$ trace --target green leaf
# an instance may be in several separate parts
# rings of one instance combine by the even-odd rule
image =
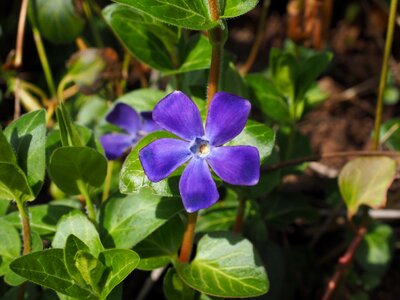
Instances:
[[[167,178],[155,183],[149,180],[145,174],[139,159],[139,151],[151,142],[160,138],[174,138],[175,136],[167,132],[158,131],[149,134],[140,140],[132,150],[126,159],[121,170],[119,187],[122,194],[129,194],[136,193],[145,188],[150,189],[154,194],[162,196],[179,196],[178,184],[180,175],[183,168],[179,168]]]
[[[145,111],[152,111],[157,103],[168,94],[164,91],[155,89],[146,88],[141,89],[137,89],[125,94],[117,99],[116,103],[123,103],[127,104],[131,106],[136,110],[140,112]]]
[[[1,162],[5,162],[17,164],[17,160],[14,152],[11,146],[8,142],[1,128],[0,129],[0,160]]]
[[[0,216],[1,216],[5,215],[8,209],[9,205],[9,201],[4,201],[4,199],[0,199]]]
[[[94,226],[82,212],[76,211],[63,216],[57,225],[57,230],[53,240],[52,245],[55,248],[64,248],[66,244],[68,236],[74,235],[87,245],[91,253],[96,255],[104,249],[104,248],[100,240],[98,232]]]
[[[106,7],[103,11],[104,18],[121,41],[133,55],[145,63],[158,70],[165,71],[175,69],[172,56],[175,52],[172,45],[176,45],[178,41],[178,36],[176,28],[171,27],[161,23],[151,17],[144,12],[137,11],[124,5],[113,4]],[[139,5],[144,1],[133,1]]]
[[[84,280],[94,291],[99,292],[100,290],[98,285],[105,269],[105,266],[95,257],[90,253],[79,249],[75,256],[75,265],[81,274]]]
[[[107,170],[107,162],[104,156],[98,152],[88,147],[62,147],[55,150],[50,158],[49,173],[50,177],[61,190],[69,194],[80,194],[80,190],[78,186],[78,181],[93,187],[98,187],[103,184]]]
[[[77,267],[75,263],[75,259],[76,255],[79,251],[89,251],[89,248],[78,238],[74,235],[72,234],[67,237],[67,239],[65,244],[64,253],[64,257],[65,265],[69,273],[73,279],[77,281],[80,285],[84,285],[85,284],[85,280],[82,275],[80,271]]]
[[[198,245],[195,259],[190,263],[176,263],[176,270],[182,281],[191,287],[201,292],[218,297],[253,297],[262,295],[268,292],[269,286],[268,279],[264,268],[254,248],[250,242],[242,237],[228,232],[206,234],[200,241]]]
[[[101,209],[100,218],[100,225],[102,229],[102,241],[107,247],[128,248],[132,247],[144,239],[168,220],[183,209],[179,198],[164,198],[154,195],[149,190],[144,190],[138,194],[127,196],[115,196],[110,198]]]
[[[398,151],[400,150],[400,119],[395,118],[387,121],[381,125],[380,132],[380,143],[384,144],[387,147],[391,150]]]
[[[237,17],[246,13],[251,10],[256,6],[259,1],[257,0],[220,0],[220,5],[221,7],[221,2],[225,2],[225,7],[221,16],[221,18],[230,18]]]
[[[238,136],[231,141],[226,144],[230,146],[239,145],[247,145],[256,147],[259,151],[261,164],[263,164],[267,157],[271,154],[275,141],[275,134],[273,130],[265,125],[252,120],[248,120],[244,129]]]
[[[386,194],[396,174],[396,163],[393,159],[386,157],[360,157],[352,160],[344,166],[339,175],[338,182],[340,191],[348,210],[348,215],[350,219],[357,211],[360,205],[364,204],[374,208],[383,207],[386,203]]]
[[[54,43],[61,44],[73,42],[81,33],[84,28],[84,20],[77,12],[74,6],[74,0],[54,0],[50,1],[44,0],[33,0],[31,2],[32,16],[31,21],[37,22],[37,24],[42,35],[47,39]]]
[[[197,30],[207,30],[217,25],[219,23],[212,21],[209,14],[207,2],[200,0],[187,1],[185,0],[157,0],[157,3],[152,0],[144,0],[140,1],[132,0],[116,0],[117,3],[125,4],[145,14],[147,14],[163,22],[180,27]]]
[[[288,104],[284,97],[272,81],[268,79],[264,76],[260,74],[252,74],[246,76],[246,80],[253,92],[255,96],[255,103],[262,111],[266,115],[270,117],[274,120],[283,123],[290,124],[292,121],[290,113]]]
[[[29,184],[35,196],[38,194],[43,184],[45,172],[45,149],[46,127],[45,110],[38,110],[26,114],[22,116],[7,127],[4,132],[5,135],[15,152],[17,157],[18,164],[26,175]]]
[[[52,203],[43,205],[35,205],[29,208],[30,218],[31,229],[41,235],[46,235],[54,233],[56,230],[56,225],[62,216],[75,210],[73,207],[58,204],[56,201]],[[5,219],[16,227],[21,229],[21,222],[20,217],[18,212],[13,212],[3,217]]]
[[[16,165],[11,163],[0,162],[0,198],[8,200],[25,201],[31,201],[35,199],[35,196],[32,191],[29,185],[26,177],[24,172]]]
[[[163,284],[163,288],[165,296],[167,300],[193,300],[195,296],[195,291],[184,283],[179,277],[176,272],[175,268],[169,268],[164,278]]]
[[[138,268],[142,270],[153,270],[164,266],[171,262],[177,255],[178,250],[181,244],[184,228],[183,224],[179,216],[175,216],[169,220],[163,225],[156,230],[145,239],[135,246],[133,250],[137,252],[141,259]]]
[[[10,264],[10,268],[19,275],[35,283],[49,288],[66,295],[80,299],[98,299],[89,288],[77,285],[74,279],[69,274],[65,266],[63,256],[63,249],[50,249],[47,250],[36,252],[26,255],[15,260]]]
[[[0,240],[2,241],[0,244],[0,276],[2,276],[9,272],[10,272],[9,267],[10,262],[16,258],[20,256],[21,246],[21,241],[19,233],[13,225],[9,223],[4,220],[0,219]]]
[[[120,283],[135,269],[138,264],[140,259],[138,255],[134,251],[127,249],[111,249],[103,251],[98,258],[109,271],[108,275],[105,280],[105,283],[102,287],[101,295],[100,299],[106,299],[110,292]]]

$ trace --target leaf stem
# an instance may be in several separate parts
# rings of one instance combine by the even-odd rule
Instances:
[[[107,172],[104,184],[104,187],[102,197],[102,203],[103,203],[108,199],[110,190],[112,176],[114,163],[111,159],[107,164]]]
[[[238,208],[235,222],[234,226],[232,230],[234,233],[238,234],[241,232],[244,219],[245,209],[246,199],[244,198],[240,198],[239,200],[239,204]]]
[[[79,180],[78,179],[77,183],[80,193],[81,193],[85,200],[87,212],[90,220],[95,224],[96,224],[96,215],[94,206],[89,194],[87,187],[85,183]]]
[[[26,19],[28,4],[28,0],[22,0],[19,18],[18,27],[16,46],[16,51],[14,63],[14,67],[20,67],[22,64],[23,52],[23,48],[24,36]]]
[[[52,72],[50,68],[46,52],[43,43],[40,33],[37,27],[36,26],[35,22],[31,22],[33,35],[35,43],[38,53],[39,57],[44,73],[47,85],[51,95],[51,97],[56,97],[56,91],[53,77]]]
[[[332,152],[313,155],[297,158],[292,160],[288,160],[278,163],[263,167],[261,170],[265,172],[266,171],[273,171],[281,169],[287,167],[295,166],[302,163],[314,161],[318,161],[322,159],[327,159],[343,157],[360,156],[383,156],[396,157],[400,157],[400,152],[390,151],[344,151],[342,152]]]
[[[240,72],[243,75],[247,74],[253,65],[254,63],[260,48],[263,38],[263,36],[266,18],[268,13],[268,8],[269,10],[271,0],[264,0],[262,10],[260,16],[258,25],[255,39],[253,44],[249,55],[244,65],[241,67]]]
[[[29,217],[29,212],[28,207],[25,203],[18,199],[17,198],[16,202],[19,213],[21,218],[23,233],[23,255],[25,255],[31,252],[32,250],[31,229]]]
[[[179,257],[179,261],[183,263],[185,263],[189,262],[194,240],[195,228],[197,222],[198,212],[194,212],[188,214],[187,222],[185,231],[183,237],[180,253]]]
[[[379,148],[379,144],[380,128],[382,119],[383,101],[383,97],[386,85],[387,79],[388,68],[388,64],[391,52],[393,42],[394,30],[396,18],[397,6],[398,0],[392,0],[391,2],[387,32],[385,44],[385,47],[380,80],[378,94],[378,99],[376,107],[376,111],[374,131],[373,142],[373,150],[377,150]]]

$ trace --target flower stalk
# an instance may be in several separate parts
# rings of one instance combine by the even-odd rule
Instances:
[[[31,228],[30,224],[29,215],[29,211],[27,205],[23,202],[19,200],[16,200],[17,207],[19,212],[22,224],[23,234],[23,255],[29,254],[32,250]]]
[[[95,225],[96,223],[96,215],[94,206],[91,198],[90,197],[87,187],[84,182],[80,181],[78,181],[77,184],[80,192],[84,198],[85,200],[87,212],[89,218]]]
[[[183,236],[179,259],[180,262],[185,263],[189,262],[192,250],[195,232],[195,227],[197,222],[198,212],[192,212],[194,213],[189,213],[188,216],[186,228]]]
[[[244,198],[240,198],[239,200],[239,204],[236,217],[235,222],[233,229],[232,228],[233,233],[239,234],[242,230],[243,223],[244,219],[245,209],[246,203],[246,199]]]

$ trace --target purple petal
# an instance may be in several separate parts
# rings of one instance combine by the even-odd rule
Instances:
[[[146,133],[150,133],[159,130],[161,130],[161,127],[157,125],[154,121],[152,117],[152,112],[150,111],[146,111],[148,112],[141,112],[140,114],[142,118],[142,123],[141,130],[145,132]]]
[[[140,160],[145,173],[150,180],[154,182],[157,182],[167,177],[181,165],[185,163],[190,158],[192,154],[189,149],[189,143],[181,140],[168,138],[162,138],[152,142],[140,150],[139,155]]]
[[[204,131],[199,111],[197,107],[185,94],[180,91],[174,91],[162,99],[156,106],[153,111],[153,118],[156,123],[164,129],[173,133],[186,140],[192,140],[197,137],[201,137],[204,135]]]
[[[260,159],[258,149],[252,146],[225,146],[213,148],[208,159],[208,162],[214,171],[221,179],[230,184],[237,185],[243,185],[248,186],[257,184],[260,176]]]
[[[114,160],[120,157],[134,142],[134,136],[129,135],[125,134],[111,133],[113,134],[107,134],[100,137],[100,142],[105,152],[105,154],[108,160]]]
[[[180,193],[183,201],[184,206],[186,211],[191,213],[199,210],[207,208],[214,204],[219,198],[219,196],[216,185],[212,178],[209,168],[205,160],[197,158],[193,158],[189,163],[182,174],[179,184]]]
[[[138,130],[139,130],[141,126],[141,122],[139,114],[131,107],[129,105],[122,103],[117,103],[112,110],[107,114],[106,119],[109,122],[123,129],[127,132],[132,134],[136,134]]]
[[[217,92],[211,102],[206,123],[206,136],[212,145],[219,146],[229,141],[238,135],[243,129],[246,123],[251,107],[250,102],[240,97],[224,92]]]

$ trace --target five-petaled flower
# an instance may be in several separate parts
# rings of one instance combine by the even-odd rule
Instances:
[[[152,112],[145,112],[137,113],[133,108],[126,104],[122,103],[117,103],[112,110],[107,114],[106,119],[109,123],[116,125],[125,131],[125,133],[112,133],[106,134],[100,137],[100,142],[102,145],[108,160],[114,160],[120,157],[128,148],[137,143],[140,138],[149,133],[160,129],[158,125],[152,120]]]
[[[162,138],[154,141],[140,150],[139,157],[145,173],[151,181],[157,182],[167,177],[181,165],[189,161],[182,174],[179,184],[179,189],[186,211],[193,212],[210,207],[218,200],[219,196],[216,185],[212,177],[209,167],[224,181],[230,184],[247,186],[257,184],[260,172],[260,159],[258,149],[252,146],[222,146],[234,138],[243,130],[251,108],[249,101],[234,95],[223,92],[216,93],[211,102],[204,130],[200,113],[196,105],[183,93],[179,91],[175,91],[163,98],[156,106],[153,111],[153,119],[160,127],[176,135],[182,139]]]

